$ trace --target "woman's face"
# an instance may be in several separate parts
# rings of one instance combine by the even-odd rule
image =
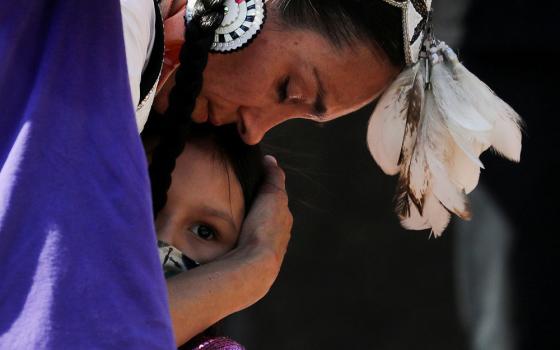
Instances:
[[[392,65],[382,50],[363,45],[354,47],[336,48],[322,36],[312,31],[287,29],[274,22],[275,11],[271,9],[266,23],[262,31],[248,47],[232,54],[211,54],[204,75],[204,84],[192,117],[197,122],[208,121],[216,125],[235,123],[243,140],[248,144],[257,144],[267,131],[276,125],[293,118],[304,118],[322,122],[331,120],[361,108],[380,94],[398,72],[397,68]]]
[[[176,167],[172,174],[172,181],[166,205],[158,215],[156,222],[156,230],[158,239],[173,245],[190,258],[200,263],[205,263],[216,259],[234,248],[237,242],[244,215],[244,203],[242,190],[235,174],[228,164],[215,152],[214,145],[209,141],[198,141],[187,144],[185,150],[177,160]]]

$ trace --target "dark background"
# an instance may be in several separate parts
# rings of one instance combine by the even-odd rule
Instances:
[[[274,144],[280,143],[288,150],[276,149],[281,165],[287,168],[291,207],[295,217],[293,235],[282,271],[270,294],[261,302],[233,318],[236,337],[251,349],[463,349],[463,339],[454,302],[452,255],[453,235],[448,233],[441,239],[428,239],[428,233],[411,233],[401,229],[391,207],[396,179],[385,176],[373,162],[365,144],[365,132],[370,109],[350,117],[338,120],[321,127],[302,121],[291,122],[274,131],[269,140]],[[430,344],[424,348],[418,344]]]
[[[407,232],[400,227],[392,209],[392,199],[397,179],[385,176],[372,160],[365,144],[366,127],[372,106],[322,127],[306,121],[292,121],[274,130],[265,141],[270,152],[276,155],[288,174],[288,190],[295,219],[293,235],[281,274],[267,297],[253,307],[230,318],[226,323],[227,333],[251,349],[479,349],[459,312],[461,308],[458,289],[456,233],[453,224],[441,239],[430,239],[427,232]],[[502,209],[511,226],[510,251],[506,261],[511,282],[506,288],[510,294],[511,349],[558,349],[558,255],[558,217],[559,121],[559,16],[553,9],[554,1],[436,1],[440,13],[468,6],[457,44],[465,65],[480,76],[520,113],[527,123],[521,164],[516,165],[492,155],[484,155],[483,187]]]

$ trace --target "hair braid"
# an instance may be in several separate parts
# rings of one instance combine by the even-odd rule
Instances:
[[[151,185],[154,216],[164,207],[167,200],[167,192],[171,184],[171,174],[175,167],[176,159],[181,153],[185,145],[187,132],[191,123],[191,115],[194,109],[196,100],[201,90],[203,81],[203,72],[207,64],[209,51],[214,38],[214,32],[221,23],[224,15],[223,0],[198,0],[195,10],[195,15],[185,31],[185,41],[180,52],[180,64],[175,77],[175,85],[169,94],[169,106],[163,118],[160,141],[154,152],[149,171]]]

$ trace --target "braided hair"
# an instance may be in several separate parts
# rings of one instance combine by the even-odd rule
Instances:
[[[171,174],[175,167],[176,159],[181,153],[185,145],[188,130],[192,123],[190,117],[194,109],[196,100],[201,91],[203,80],[203,73],[208,61],[208,54],[214,38],[214,33],[224,18],[224,8],[222,0],[198,0],[195,9],[195,14],[185,31],[185,42],[181,49],[179,58],[180,64],[175,77],[175,85],[172,89],[169,96],[169,106],[162,119],[162,124],[160,128],[160,141],[154,151],[149,169],[151,185],[154,216],[164,207],[167,200],[167,192],[171,183]]]

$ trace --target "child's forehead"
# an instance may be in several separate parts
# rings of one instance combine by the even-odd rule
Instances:
[[[216,171],[220,173],[232,173],[228,176],[236,177],[236,175],[232,170],[232,165],[230,160],[225,152],[218,144],[215,139],[216,136],[202,138],[196,138],[187,141],[183,153],[196,153],[195,157],[189,157],[194,162],[199,163],[203,162],[209,165],[217,165]]]
[[[176,170],[173,175],[173,181],[193,188],[189,196],[203,199],[207,202],[222,202],[227,201],[228,206],[229,204],[239,207],[244,211],[244,201],[242,188],[239,180],[228,158],[212,140],[206,139],[190,140],[187,143],[183,152],[177,160]]]

